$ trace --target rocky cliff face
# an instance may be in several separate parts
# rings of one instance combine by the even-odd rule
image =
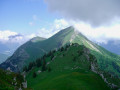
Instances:
[[[118,89],[119,87],[120,86],[113,84],[115,83],[110,82],[109,78],[110,79],[113,80],[111,79],[115,77],[114,76],[112,77],[113,76],[109,73],[106,73],[106,72],[101,70],[98,65],[96,57],[95,57],[92,55],[91,54],[89,49],[85,47],[84,48],[84,54],[89,62],[90,62],[90,67],[91,71],[99,75],[99,77],[100,75],[103,80],[104,80],[105,84],[106,82],[108,86],[113,89]],[[107,74],[108,77],[106,77],[106,74]]]
[[[113,84],[115,83],[110,82],[109,78],[110,79],[112,80],[111,76],[113,76],[109,73],[107,73],[104,71],[100,70],[99,65],[98,67],[97,59],[96,58],[92,56],[93,57],[89,57],[89,55],[87,55],[87,58],[90,58],[87,60],[90,60],[91,65],[90,69],[91,67],[91,71],[92,71],[100,76],[102,76],[100,77],[104,80],[105,84],[106,82],[108,86],[113,89],[118,89],[119,87],[120,86]],[[106,74],[107,74],[108,77],[105,77]]]
[[[17,90],[21,89],[24,90],[24,88],[27,88],[27,83],[24,79],[23,76],[17,73],[12,72],[9,70],[4,70],[0,69],[0,90]]]

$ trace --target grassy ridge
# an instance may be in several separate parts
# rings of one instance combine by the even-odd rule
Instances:
[[[78,34],[74,39],[72,42],[73,43],[78,43],[80,45],[84,45],[88,48],[89,48],[91,52],[97,59],[98,64],[100,68],[101,69],[110,73],[114,75],[116,75],[120,77],[120,56],[112,53],[108,51],[100,46],[92,42],[85,37],[86,36],[80,35]]]
[[[85,47],[83,46],[79,46],[78,44],[76,45],[71,46],[65,50],[58,50],[58,51],[54,53],[54,57],[51,61],[51,56],[45,58],[46,64],[47,69],[49,66],[51,69],[51,71],[48,71],[48,69],[44,71],[43,72],[42,69],[42,67],[38,67],[34,66],[28,73],[27,71],[27,76],[26,78],[28,82],[28,87],[32,88],[36,90],[71,90],[92,90],[96,88],[98,90],[109,90],[108,86],[107,85],[98,74],[93,73],[90,68],[90,60],[91,60],[95,59],[93,58],[89,60],[88,59],[86,55],[91,56],[91,54],[88,54],[87,51],[85,53]],[[33,76],[33,73],[36,72],[37,75],[35,79]],[[37,71],[42,71],[40,73]]]

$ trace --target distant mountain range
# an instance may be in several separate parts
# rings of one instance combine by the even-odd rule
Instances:
[[[0,42],[0,53],[7,54],[5,55],[11,56],[14,52],[20,45],[24,43],[24,40],[20,38],[23,38],[25,36],[18,34],[16,35],[12,35],[7,37],[7,40],[2,39],[4,40],[1,39]]]
[[[9,49],[6,44],[4,44],[0,42],[0,53],[8,54],[7,53],[8,50],[9,52]]]
[[[0,55],[1,60],[0,58],[0,63],[6,60],[6,58],[2,58],[3,56],[1,55],[5,55],[7,58],[12,55],[17,48],[27,40],[23,40],[23,37],[25,36],[18,34],[16,35],[12,35],[8,37],[8,40],[0,40],[0,49],[1,57]]]
[[[0,41],[0,55],[1,53],[0,58],[0,63],[1,63],[6,60],[9,56],[11,56],[14,52],[20,45],[19,43],[1,43]],[[4,58],[3,59],[3,57],[4,57]]]
[[[5,54],[0,53],[0,64],[6,60],[9,56],[8,56]]]
[[[50,50],[57,49],[67,44],[74,43],[78,43],[79,45],[83,45],[90,49],[91,53],[97,58],[97,62],[100,68],[101,69],[110,73],[120,76],[120,56],[117,55],[110,52],[106,50],[100,46],[94,43],[89,40],[83,35],[72,27],[69,27],[59,32],[51,37],[47,39],[46,39],[39,37],[34,38],[29,41],[18,48],[13,55],[9,58],[3,63],[0,66],[1,68],[8,69],[8,68],[15,72],[21,71],[24,66],[29,64],[29,62],[34,61],[38,58],[42,56],[46,53],[50,51]]]
[[[120,55],[120,40],[110,40],[106,43],[98,43],[99,45],[112,52],[116,54]]]

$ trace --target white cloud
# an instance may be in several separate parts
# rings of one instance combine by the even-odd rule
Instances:
[[[75,22],[74,27],[77,29],[90,39],[97,42],[102,42],[107,43],[108,40],[112,40],[113,39],[117,40],[120,39],[120,24],[116,24],[111,26],[103,26],[95,28],[91,27],[89,24],[81,23],[76,23]]]
[[[48,9],[52,12],[54,12],[62,15],[65,19],[58,20],[59,22],[58,26],[56,23],[56,32],[58,27],[59,30],[59,26],[61,22],[63,26],[63,22],[65,22],[66,26],[68,26],[72,25],[90,39],[97,42],[102,42],[107,43],[109,39],[110,40],[120,40],[120,14],[119,10],[120,6],[120,0],[43,0],[46,2]],[[65,20],[66,19],[68,20]]]
[[[38,29],[38,31],[29,35],[21,35],[15,32],[12,32],[9,30],[0,31],[0,41],[5,42],[12,41],[10,42],[15,42],[19,43],[18,42],[22,43],[27,41],[32,38],[38,36],[48,38],[50,37],[61,30],[68,27],[69,26],[73,25],[76,29],[89,38],[90,40],[95,41],[101,43],[101,42],[106,43],[107,43],[108,40],[113,40],[111,39],[120,40],[120,23],[118,19],[113,22],[113,24],[109,26],[110,25],[106,26],[101,26],[96,28],[91,26],[92,25],[83,22],[79,22],[71,21],[70,19],[70,21],[63,19],[56,19],[52,22],[51,23],[51,24],[49,28],[49,29],[45,27]],[[13,36],[12,37],[12,38],[9,37]]]
[[[0,29],[0,41],[4,41],[2,42],[9,40],[9,36],[16,35],[18,34],[16,32],[12,32],[9,30],[1,31]]]
[[[38,30],[38,32],[37,36],[48,38],[50,37],[62,29],[63,29],[69,26],[68,22],[66,20],[62,19],[55,19],[53,23],[52,22],[49,28],[50,29],[44,28],[42,28]]]
[[[45,37],[47,38],[53,35],[62,29],[66,28],[67,27],[72,25],[79,31],[90,39],[90,40],[95,41],[100,43],[104,42],[102,43],[107,43],[109,39],[110,40],[114,39],[116,40],[120,40],[120,24],[119,22],[120,20],[117,19],[117,23],[116,20],[111,25],[105,26],[101,26],[96,28],[91,26],[90,24],[82,22],[78,22],[72,21],[73,20],[68,21],[64,19],[57,19],[50,25],[52,26],[48,29],[44,28],[38,30],[39,33],[38,36]]]
[[[120,17],[120,11],[119,13],[120,5],[120,0],[44,0],[46,3],[48,8],[51,12],[55,12],[56,14],[56,11],[59,15],[61,14],[65,18],[74,20],[78,20],[91,23],[91,25],[97,26],[102,25],[107,23],[111,23],[112,20],[117,17]]]
[[[69,26],[68,22],[63,19],[56,19],[53,24],[53,27],[56,29],[63,29],[68,26]]]
[[[16,32],[12,32],[11,30],[3,30],[5,31],[1,30],[0,31],[0,42],[3,43],[17,43],[22,44],[29,40],[30,39],[36,36],[35,34],[25,35],[20,34]]]

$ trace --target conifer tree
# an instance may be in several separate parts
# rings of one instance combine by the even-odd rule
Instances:
[[[26,65],[23,69],[23,71],[27,72],[27,67]]]
[[[41,67],[42,63],[41,61],[42,61],[40,58],[36,60],[36,63],[37,67]]]
[[[49,66],[48,68],[48,72],[51,72],[51,68]]]
[[[35,71],[33,74],[33,78],[36,78],[37,75]]]
[[[61,51],[64,51],[64,48],[62,46]]]
[[[52,53],[51,57],[51,61],[54,57],[54,56]]]
[[[47,67],[46,69],[46,62],[44,58],[42,66],[42,71],[46,71]]]

